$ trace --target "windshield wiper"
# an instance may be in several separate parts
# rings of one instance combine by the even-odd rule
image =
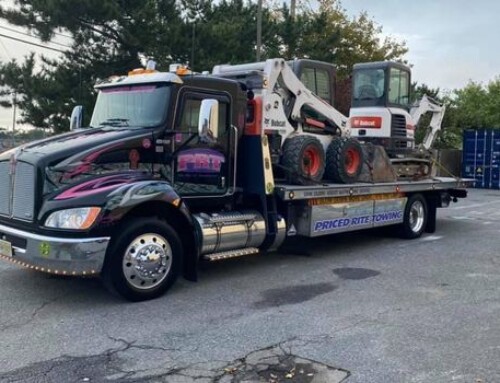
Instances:
[[[118,127],[125,126],[129,126],[128,122],[129,120],[130,119],[120,118],[109,118],[100,123],[99,126],[109,126]]]

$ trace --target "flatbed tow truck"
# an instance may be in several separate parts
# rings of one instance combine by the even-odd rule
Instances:
[[[71,132],[28,144],[0,154],[0,258],[30,269],[58,275],[82,276],[101,276],[107,287],[132,301],[151,299],[164,294],[180,275],[195,282],[199,263],[274,251],[290,236],[311,237],[391,225],[405,238],[414,238],[436,229],[436,210],[466,196],[470,182],[464,179],[428,177],[414,180],[390,177],[381,183],[368,176],[355,182],[342,184],[310,174],[312,165],[316,165],[313,151],[305,151],[304,160],[295,169],[304,171],[293,181],[281,162],[287,139],[306,134],[326,148],[336,140],[349,141],[349,119],[340,115],[331,105],[303,87],[299,73],[285,69],[283,59],[272,59],[251,68],[258,70],[281,67],[281,73],[268,93],[251,88],[250,84],[225,74],[197,75],[141,69],[102,82],[95,87],[99,92],[89,129],[79,127],[81,108],[75,108]],[[355,156],[337,164],[357,174],[360,159]],[[325,67],[306,59],[298,68],[312,70]],[[306,117],[295,107],[305,95]],[[261,86],[265,90],[269,80],[264,70]],[[370,168],[371,162],[365,159],[363,166]]]

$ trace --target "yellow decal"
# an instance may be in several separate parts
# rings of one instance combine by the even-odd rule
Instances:
[[[308,206],[324,205],[328,205],[342,203],[359,202],[374,201],[401,198],[405,195],[401,193],[389,193],[387,194],[378,194],[358,196],[335,197],[317,198],[312,199],[308,201]]]

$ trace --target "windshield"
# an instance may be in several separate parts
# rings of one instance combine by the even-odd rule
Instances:
[[[363,70],[359,70],[354,73],[354,87],[353,91],[355,100],[368,100],[381,98],[384,94],[385,75],[383,69],[365,69]]]
[[[163,121],[170,91],[170,87],[166,84],[148,84],[144,85],[122,86],[101,89],[98,95],[91,121],[90,126],[95,127],[102,126],[125,127],[131,126],[150,127],[157,126]]]

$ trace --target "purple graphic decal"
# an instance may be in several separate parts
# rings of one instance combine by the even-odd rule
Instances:
[[[119,175],[114,175],[103,177],[89,181],[83,183],[70,188],[66,190],[54,198],[57,200],[61,200],[86,196],[99,193],[108,190],[113,189],[119,186],[130,183],[136,180],[136,177],[129,176],[121,174],[117,174]]]
[[[118,86],[115,88],[107,88],[101,89],[102,94],[103,93],[115,93],[134,92],[140,92],[149,93],[153,92],[156,88],[156,86],[154,85],[143,85],[141,86]]]
[[[121,143],[108,146],[102,149],[91,153],[82,159],[80,164],[71,171],[66,172],[63,176],[63,180],[71,179],[72,178],[83,173],[89,172],[91,169],[92,163],[95,162],[100,155],[106,152],[121,146]]]
[[[225,163],[225,156],[216,150],[208,149],[190,149],[181,152],[178,157],[177,172],[194,173],[220,173],[222,164]]]

